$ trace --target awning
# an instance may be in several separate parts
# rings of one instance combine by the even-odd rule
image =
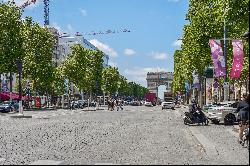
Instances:
[[[10,100],[10,92],[0,92],[0,100],[5,101]],[[11,94],[12,100],[19,100],[19,94],[17,93],[13,93]],[[23,100],[28,100],[28,97],[27,96],[23,96],[22,99]]]

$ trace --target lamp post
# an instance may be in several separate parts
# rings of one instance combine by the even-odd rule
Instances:
[[[245,32],[247,33],[244,33],[243,37],[249,42],[249,32]]]
[[[19,77],[19,114],[17,115],[22,116],[23,116],[23,112],[22,101],[22,89],[21,80],[22,76],[21,78],[22,72],[22,60],[21,59],[17,59],[16,61]]]
[[[227,70],[227,39],[228,41],[227,36],[227,30],[228,32],[226,25],[226,8],[224,8],[224,51],[225,65],[226,63],[225,68],[225,70],[226,74],[225,72],[224,82],[225,86],[224,84],[224,101],[228,101],[229,97],[229,87],[227,86],[226,85],[228,81],[227,74],[228,73]]]

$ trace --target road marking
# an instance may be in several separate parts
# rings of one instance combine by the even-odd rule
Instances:
[[[60,161],[48,160],[38,160],[28,165],[63,165],[64,163],[64,161]]]
[[[93,165],[121,165],[119,164],[107,163],[96,163]]]
[[[218,152],[215,145],[210,141],[202,134],[198,131],[199,130],[193,127],[191,127],[189,128],[191,132],[197,139],[202,145],[204,147],[205,151],[205,152],[209,157],[213,157],[218,155]]]

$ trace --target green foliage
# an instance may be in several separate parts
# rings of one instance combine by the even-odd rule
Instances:
[[[242,38],[242,35],[247,31],[249,31],[249,12],[248,8],[249,0],[235,1],[237,0],[189,0],[189,9],[187,14],[187,18],[190,22],[190,24],[184,26],[183,31],[183,42],[181,51],[175,53],[175,58],[174,63],[175,63],[173,88],[175,92],[179,90],[185,90],[183,85],[185,80],[192,82],[192,74],[193,70],[197,70],[200,76],[202,76],[206,67],[214,65],[211,58],[211,50],[209,44],[209,39],[223,39],[224,33],[224,17],[228,31],[228,38],[237,39]],[[244,51],[246,56],[244,60],[244,69],[242,73],[241,79],[245,79],[249,73],[248,67],[249,65],[249,48],[246,42]],[[233,58],[232,45],[231,47],[231,42],[227,45],[228,53],[227,57],[228,63],[227,62],[228,69],[228,76],[230,75],[230,71],[232,66]]]
[[[21,33],[22,26],[21,17],[21,10],[12,2],[5,2],[7,3],[0,2],[0,63],[0,73],[15,72],[17,71],[16,64],[16,59],[20,58],[21,59],[22,59],[24,50],[22,48],[23,43],[23,39]]]
[[[104,92],[110,94],[108,95],[113,95],[117,92],[118,92],[120,85],[120,77],[119,73],[118,68],[109,66],[110,67],[105,68],[102,72],[102,89]]]
[[[78,89],[89,92],[96,88],[97,84],[97,83],[101,82],[101,76],[103,68],[103,53],[99,51],[88,50],[86,49],[82,46],[78,44],[71,47],[72,51],[65,60],[62,64],[61,68],[63,72],[62,73],[64,77],[69,79],[69,81],[74,83]]]
[[[38,23],[33,23],[31,18],[26,18],[26,19],[23,23],[22,33],[24,40],[23,47],[25,51],[23,59],[23,77],[31,79],[33,83],[33,89],[40,92],[42,94],[44,94],[52,91],[52,84],[51,84],[54,80],[55,79],[54,74],[54,70],[55,70],[52,64],[53,49],[55,44],[55,39],[54,41],[53,36],[50,31],[46,28],[41,27]]]

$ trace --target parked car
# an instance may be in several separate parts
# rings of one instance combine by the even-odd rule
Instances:
[[[14,102],[6,101],[0,104],[0,112],[5,113],[7,113],[13,111],[18,111],[19,106],[18,103]]]
[[[85,100],[78,100],[77,105],[78,103],[78,108],[81,108],[82,109],[87,106],[87,101]]]
[[[170,109],[174,110],[175,105],[174,102],[169,101],[167,102],[162,102],[162,110],[165,109]]]
[[[210,104],[206,105],[205,106],[204,104],[203,109],[206,113],[207,112],[209,108],[210,109],[214,107],[218,107],[218,105]]]
[[[146,101],[145,104],[145,106],[152,107],[153,107],[153,106],[152,102],[150,102]]]
[[[142,104],[138,101],[132,101],[131,104],[133,106],[140,106]]]
[[[235,112],[237,108],[237,102],[233,101],[226,101],[228,102],[223,102],[218,104],[217,106],[213,106],[208,109],[208,117],[213,123],[218,124],[221,122],[222,122],[226,125],[232,125],[237,121],[236,116],[237,118],[237,113]]]

